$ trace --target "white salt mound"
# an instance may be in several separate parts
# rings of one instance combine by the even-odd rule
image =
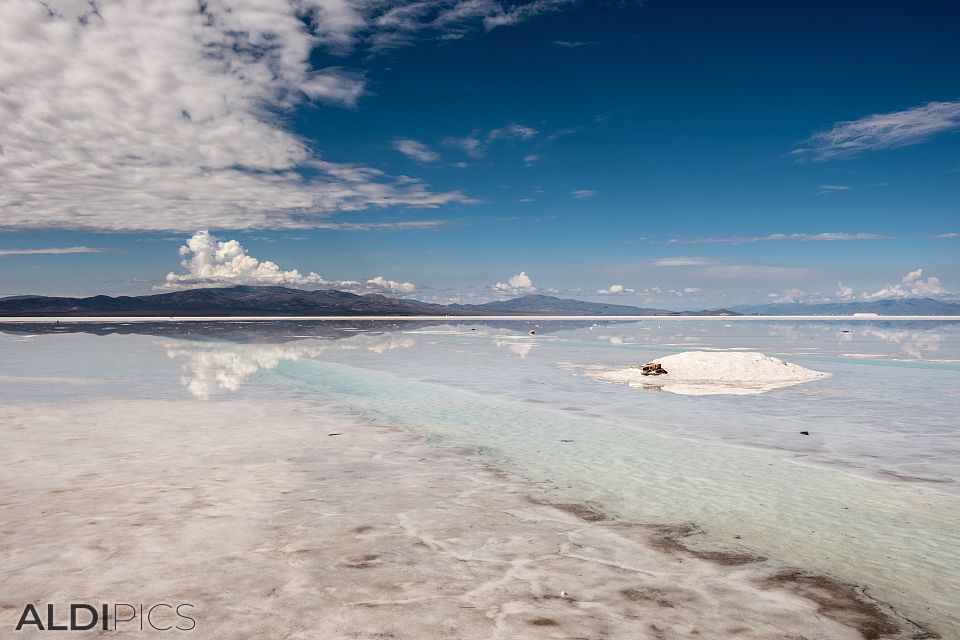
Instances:
[[[650,361],[660,364],[667,374],[643,376],[641,365],[616,370],[594,372],[593,376],[596,380],[626,383],[633,387],[657,389],[683,395],[712,395],[721,394],[744,395],[761,393],[831,376],[830,374],[813,370],[756,352],[691,351],[657,358]]]

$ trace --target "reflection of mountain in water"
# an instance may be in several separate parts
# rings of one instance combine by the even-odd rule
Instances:
[[[532,329],[541,335],[594,326],[608,326],[631,323],[635,321],[471,321],[461,323],[449,320],[426,321],[340,320],[311,320],[257,321],[239,320],[208,322],[91,323],[78,323],[65,319],[56,323],[32,324],[0,323],[0,332],[21,335],[64,333],[86,333],[96,335],[149,335],[163,337],[214,339],[245,343],[282,343],[310,338],[341,340],[364,332],[372,334],[455,326],[486,327],[527,334]]]
[[[254,374],[276,368],[282,361],[296,361],[302,358],[316,358],[329,350],[363,350],[380,354],[393,349],[410,348],[416,345],[416,339],[406,335],[361,333],[345,337],[341,340],[277,345],[180,340],[170,341],[162,344],[169,358],[182,362],[181,382],[197,398],[208,399],[218,391],[236,391]]]

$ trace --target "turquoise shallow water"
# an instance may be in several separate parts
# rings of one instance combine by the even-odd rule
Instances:
[[[861,584],[914,619],[931,622],[947,637],[960,637],[960,435],[957,418],[960,401],[960,328],[956,324],[668,321],[581,325],[562,323],[355,325],[249,325],[238,331],[214,327],[192,327],[189,334],[164,328],[135,328],[147,335],[1,335],[0,396],[88,397],[122,392],[141,396],[179,394],[226,401],[233,393],[266,393],[279,384],[315,401],[331,404],[453,444],[481,448],[493,462],[549,486],[569,500],[592,500],[620,517],[640,522],[696,522],[711,542],[747,547],[783,563],[826,571]],[[832,374],[830,378],[756,396],[688,397],[597,382],[582,373],[585,367],[620,367],[691,349],[753,349]]]

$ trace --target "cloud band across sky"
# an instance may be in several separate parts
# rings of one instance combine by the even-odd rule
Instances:
[[[571,0],[539,0],[521,4],[451,0],[437,3],[327,0],[305,0],[293,3],[258,0],[163,1],[137,0],[65,0],[52,5],[32,0],[0,2],[0,137],[1,227],[115,230],[188,230],[203,226],[223,228],[306,228],[327,221],[334,212],[393,207],[429,208],[472,201],[458,191],[436,192],[417,178],[391,176],[373,167],[325,161],[309,143],[285,128],[284,119],[295,107],[310,102],[351,108],[367,93],[364,72],[339,66],[313,68],[308,61],[315,47],[337,56],[361,48],[372,52],[405,44],[415,37],[459,37],[517,23],[571,4]],[[401,150],[426,162],[433,158],[431,152],[406,143]]]

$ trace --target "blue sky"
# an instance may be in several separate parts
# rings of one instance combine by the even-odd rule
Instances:
[[[54,15],[30,0],[12,0],[0,9],[0,84],[12,88],[0,111],[0,294],[137,293],[242,282],[377,291],[439,301],[483,300],[531,292],[677,308],[700,308],[757,302],[927,295],[956,298],[960,283],[960,31],[960,7],[944,2],[801,3],[657,1],[619,2],[448,0],[429,4],[394,0],[316,0],[291,7],[263,0],[221,0],[198,12],[195,3],[104,2],[94,14],[85,1],[65,2]]]

